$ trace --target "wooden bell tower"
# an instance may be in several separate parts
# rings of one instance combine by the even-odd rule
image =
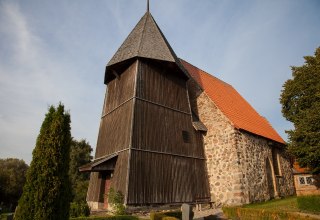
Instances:
[[[190,106],[187,85],[189,75],[180,62],[153,18],[148,9],[144,15],[106,66],[104,82],[107,86],[96,149],[95,160],[86,166],[82,167],[82,171],[92,172],[87,196],[87,200],[92,209],[99,209],[108,207],[105,195],[110,187],[122,192],[125,197],[124,204],[135,206],[139,205],[185,203],[192,203],[198,198],[210,198],[208,179],[206,171],[202,135],[192,126],[192,112]]]

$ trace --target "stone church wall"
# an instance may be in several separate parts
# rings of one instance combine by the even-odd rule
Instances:
[[[293,179],[290,162],[285,153],[280,147],[285,147],[281,146],[277,147],[277,152],[276,156],[272,154],[272,148],[276,147],[270,140],[242,131],[238,131],[236,136],[237,148],[239,159],[239,165],[242,172],[242,180],[241,180],[243,191],[243,200],[247,203],[269,200],[273,197],[282,197],[294,194],[294,190]],[[267,172],[267,166],[268,160],[270,161],[272,176],[272,183],[274,188],[272,193],[268,185]],[[275,175],[274,167],[274,163],[277,163],[279,168],[279,175]]]
[[[290,160],[289,155],[283,151],[284,152],[280,152],[281,156],[280,159],[281,175],[278,179],[279,189],[279,195],[280,197],[284,197],[297,194],[296,193],[294,183],[294,177],[292,171],[292,166]]]
[[[276,177],[273,170],[272,147],[269,140],[246,132],[237,130],[229,120],[204,92],[198,92],[196,93],[190,92],[190,102],[194,112],[196,112],[198,117],[206,126],[208,130],[204,135],[204,148],[206,157],[211,197],[211,199],[217,205],[236,205],[249,203],[259,201],[264,201],[270,199],[269,187],[267,179],[266,168],[267,157],[269,158],[273,177],[274,196],[286,196],[294,194],[293,180],[290,163],[284,152],[280,150],[277,151],[278,155],[280,175]]]
[[[206,126],[208,130],[206,134],[204,134],[204,146],[207,163],[207,167],[210,187],[211,199],[217,205],[228,204],[232,205],[241,204],[244,202],[242,198],[243,196],[241,181],[242,173],[238,164],[238,158],[235,146],[235,139],[236,131],[230,122],[204,92],[197,98],[198,115],[200,119]]]

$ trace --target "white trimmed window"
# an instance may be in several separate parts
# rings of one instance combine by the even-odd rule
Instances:
[[[302,176],[298,177],[299,179],[299,184],[302,185],[313,185],[314,180],[313,180],[312,176]]]

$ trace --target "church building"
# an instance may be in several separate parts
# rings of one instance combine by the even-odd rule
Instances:
[[[110,188],[120,192],[124,195],[124,205],[129,206],[141,206],[171,204],[213,202],[217,205],[236,205],[267,200],[294,194],[294,187],[290,161],[285,151],[285,142],[272,127],[266,119],[259,115],[241,95],[230,85],[177,57],[149,11],[148,10],[131,32],[106,66],[104,82],[107,86],[94,161],[80,168],[81,172],[91,172],[87,201],[92,210],[109,208],[107,194]]]

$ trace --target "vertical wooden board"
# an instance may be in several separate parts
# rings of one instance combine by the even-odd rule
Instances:
[[[206,161],[204,160],[195,160],[194,163],[195,164],[193,168],[194,168],[194,173],[195,175],[193,179],[194,183],[194,187],[195,187],[198,189],[195,196],[198,198],[210,198],[211,196],[210,197],[209,179],[206,166]],[[200,179],[203,181],[196,181]]]
[[[138,77],[137,86],[137,97],[141,98],[170,107],[176,109],[187,112],[190,112],[187,96],[186,80],[183,78],[179,78],[178,74],[171,71],[177,71],[167,67],[164,65],[160,66],[154,62],[150,61],[142,60],[140,67],[140,73]]]
[[[197,195],[205,195],[209,196],[209,190],[205,188],[200,188],[207,185],[207,176],[205,174],[204,160],[175,156],[145,152],[134,150],[132,150],[131,163],[131,167],[128,192],[128,204],[156,204],[173,203],[194,202]]]
[[[178,154],[196,157],[204,157],[204,152],[201,134],[199,133],[193,128],[190,115],[175,111],[140,100],[136,100],[136,107],[134,119],[133,138],[132,144],[133,148],[156,151]],[[191,140],[188,143],[184,142],[183,138],[182,131],[187,131]]]
[[[133,100],[131,100],[103,118],[101,122],[98,138],[96,150],[96,158],[116,152],[124,149],[129,148],[130,144],[131,130],[132,118],[133,104]]]
[[[99,173],[95,172],[92,172],[90,176],[89,187],[88,186],[87,199],[85,200],[95,202],[99,202],[101,182],[101,178],[99,178]]]
[[[106,100],[104,104],[104,108],[103,115],[118,107],[121,104],[134,96],[134,88],[135,80],[134,80],[137,73],[136,68],[137,68],[137,64],[138,60],[132,64],[125,70],[121,73],[116,73],[120,76],[111,81],[107,84],[108,90],[106,97]]]
[[[120,153],[119,153],[116,164],[113,174],[112,178],[111,187],[118,191],[119,191],[124,195],[126,195],[126,187],[128,167],[128,162],[129,150],[127,150]]]

